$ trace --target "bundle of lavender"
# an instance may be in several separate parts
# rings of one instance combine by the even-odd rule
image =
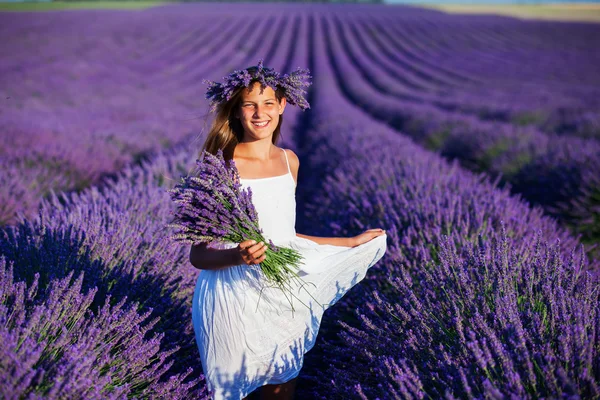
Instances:
[[[268,244],[265,260],[259,264],[268,282],[274,284],[286,293],[292,295],[291,285],[292,279],[301,280],[296,272],[303,256],[295,249],[275,246],[271,240],[266,240],[258,223],[258,216],[252,201],[251,188],[242,190],[237,169],[233,160],[228,162],[224,160],[223,153],[220,149],[216,155],[204,151],[196,163],[195,171],[190,175],[181,178],[181,182],[169,191],[173,201],[178,205],[174,220],[170,225],[177,230],[172,239],[194,245],[216,241],[239,243],[250,239]]]

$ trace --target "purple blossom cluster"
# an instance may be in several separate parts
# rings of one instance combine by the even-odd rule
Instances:
[[[498,187],[484,175],[476,176],[425,151],[381,122],[372,119],[344,97],[344,88],[334,78],[335,72],[325,54],[327,40],[314,40],[311,69],[315,73],[314,128],[308,132],[306,147],[319,142],[319,151],[310,158],[328,173],[306,210],[314,224],[339,236],[372,226],[386,226],[391,242],[383,261],[368,278],[339,301],[321,327],[317,350],[307,353],[304,373],[304,394],[316,399],[351,397],[367,399],[408,398],[483,398],[598,397],[600,376],[600,316],[597,305],[600,300],[598,262],[588,260],[579,244],[552,220]],[[320,38],[325,25],[314,22],[307,28]]]
[[[484,118],[461,112],[455,107],[442,104],[438,100],[418,98],[398,76],[405,68],[402,63],[396,65],[394,74],[386,70],[351,35],[348,26],[353,24],[346,19],[342,21],[333,13],[327,13],[323,20],[327,41],[327,55],[336,72],[334,76],[340,83],[347,98],[377,119],[387,123],[429,149],[440,152],[445,157],[459,160],[462,166],[477,172],[484,171],[501,178],[500,184],[507,186],[533,204],[542,206],[547,213],[560,220],[576,233],[581,235],[591,251],[600,239],[599,206],[600,175],[592,171],[600,171],[600,143],[597,139],[587,139],[566,135],[556,131],[544,132],[531,126],[503,122],[498,118]],[[597,85],[588,90],[597,94],[587,102],[591,109],[599,110]],[[583,30],[573,34],[578,37],[588,31]],[[446,91],[442,98],[447,99],[451,92]],[[353,17],[362,21],[362,13]],[[473,102],[486,104],[482,98]],[[361,41],[371,40],[367,34]],[[591,35],[598,34],[590,27]],[[598,79],[595,73],[589,80]],[[591,61],[584,59],[584,65]]]
[[[195,151],[202,143],[202,138],[181,142],[166,153],[160,153],[122,170],[112,179],[107,180],[100,186],[93,186],[80,192],[52,193],[41,202],[39,214],[32,220],[21,220],[13,226],[7,226],[0,230],[0,253],[14,268],[14,282],[32,282],[37,279],[38,287],[46,290],[54,279],[64,279],[72,270],[82,275],[82,291],[97,290],[89,308],[95,315],[110,294],[113,307],[126,297],[125,304],[130,307],[135,303],[139,315],[145,315],[152,309],[147,319],[155,322],[146,335],[163,334],[155,360],[163,359],[170,368],[149,368],[153,363],[142,355],[137,364],[145,363],[150,372],[144,375],[145,383],[140,383],[135,391],[124,390],[122,397],[148,397],[181,399],[188,398],[201,399],[208,398],[191,323],[191,300],[198,271],[188,264],[188,248],[174,244],[169,237],[173,232],[164,228],[172,218],[173,209],[167,191],[179,177],[190,170]],[[21,357],[15,357],[9,347],[1,347],[10,343],[4,331],[0,345],[2,353],[7,355],[2,371],[2,381],[11,383],[1,388],[8,398],[15,398],[20,392],[16,385],[28,393],[34,393],[34,387],[19,384],[11,378],[13,371],[26,369],[37,361],[35,353],[23,353]],[[72,380],[85,380],[88,370],[79,371],[77,365],[81,359],[93,360],[93,355],[85,345],[67,361],[62,359],[63,368],[70,371]],[[179,9],[166,21],[160,13],[160,21],[165,22],[162,33],[173,32],[169,21],[183,21],[190,15]],[[157,49],[181,57],[193,47],[193,43],[182,42],[168,50],[158,45]],[[218,48],[231,59],[234,55],[236,42],[230,43],[224,37],[214,43],[225,42]],[[266,29],[244,38],[245,43],[261,44],[268,35]],[[218,58],[209,58],[201,67],[213,72],[222,67]],[[48,304],[48,312],[58,315],[68,307],[62,301]],[[62,378],[57,375],[47,375],[49,379],[40,378],[44,388],[53,388]],[[2,303],[9,315],[24,304],[20,295],[15,302]],[[80,398],[74,387],[61,388],[61,398]],[[288,52],[282,47],[282,52],[272,59],[271,65],[284,65]],[[88,392],[86,398],[110,398],[107,390],[98,395]],[[249,21],[245,15],[238,19],[250,25],[262,18],[258,15]],[[114,351],[112,363],[120,363],[122,352]],[[295,144],[284,136],[282,145],[293,148]],[[56,17],[70,19],[74,14],[55,13]],[[67,349],[74,349],[78,339],[74,336]],[[211,45],[198,53],[208,52],[217,55]],[[51,355],[64,353],[61,347],[55,347]],[[60,361],[48,356],[47,365]],[[250,59],[239,59],[242,65],[249,63]],[[132,377],[126,377],[129,381],[142,382]],[[160,61],[169,66],[168,58]],[[136,317],[141,327],[145,323]],[[99,346],[107,346],[101,342],[95,342]],[[163,44],[172,44],[169,38]],[[290,132],[287,126],[282,131]],[[282,37],[290,37],[289,32]]]
[[[54,278],[46,285],[40,287],[40,273],[35,274],[32,282],[15,281],[12,262],[7,264],[5,258],[0,258],[0,337],[2,337],[0,371],[2,382],[0,393],[3,399],[34,398],[96,398],[119,399],[141,397],[162,397],[176,392],[181,393],[199,383],[197,378],[187,384],[182,381],[193,372],[191,368],[185,373],[170,376],[168,380],[159,383],[159,379],[175,361],[170,357],[178,348],[164,349],[164,333],[152,331],[159,318],[149,319],[152,308],[140,315],[136,309],[138,304],[127,302],[126,296],[115,303],[108,294],[94,314],[92,305],[97,292],[97,287],[82,292],[83,272],[73,279],[74,271],[70,271],[64,278]]]
[[[261,82],[261,92],[268,86],[275,90],[282,89],[287,100],[290,104],[299,106],[303,111],[311,107],[305,98],[306,90],[303,88],[310,86],[310,72],[306,69],[299,68],[291,73],[282,75],[273,68],[263,66],[265,61],[261,59],[256,67],[256,71],[252,73],[246,69],[236,70],[223,78],[223,83],[206,80],[202,82],[209,85],[205,97],[211,101],[211,110],[216,110],[219,105],[230,100],[234,93],[241,87],[251,88],[250,84],[255,81]]]
[[[201,243],[222,242],[240,243],[245,240],[253,239],[259,241],[265,240],[258,222],[258,216],[252,201],[252,188],[242,189],[238,173],[233,160],[228,162],[224,160],[222,149],[216,155],[203,151],[200,157],[196,162],[196,167],[191,174],[181,177],[181,181],[173,188],[169,190],[170,195],[177,207],[171,227],[175,228],[176,232],[173,238],[195,246]]]
[[[202,129],[202,111],[208,104],[198,93],[199,87],[184,82],[197,75],[205,77],[228,72],[219,56],[231,58],[236,52],[237,41],[226,40],[208,43],[199,49],[195,40],[202,40],[221,26],[206,15],[178,15],[177,30],[168,21],[148,10],[138,14],[134,25],[128,12],[105,10],[101,19],[92,11],[81,11],[81,19],[73,19],[69,12],[35,13],[0,13],[0,25],[6,46],[2,47],[7,56],[0,61],[0,93],[3,102],[0,123],[0,225],[15,224],[20,216],[30,217],[36,214],[41,200],[53,191],[77,191],[111,178],[127,165],[137,163],[162,149],[193,140]],[[255,21],[246,21],[240,14],[234,26],[248,26]],[[206,27],[199,38],[197,26]],[[84,30],[88,35],[71,35]],[[218,50],[211,48],[219,43]]]
[[[325,236],[349,236],[376,225],[386,228],[390,241],[386,255],[365,278],[326,312],[315,347],[306,354],[296,396],[300,398],[594,398],[600,396],[600,334],[598,261],[586,257],[577,238],[546,215],[498,186],[499,179],[462,168],[470,164],[517,166],[512,174],[542,197],[556,194],[557,182],[571,180],[573,201],[580,202],[579,221],[594,221],[576,188],[584,188],[592,199],[594,169],[582,169],[576,160],[593,160],[594,142],[574,140],[569,135],[584,136],[582,128],[568,126],[580,117],[589,122],[584,129],[595,132],[593,103],[598,77],[592,52],[598,30],[588,25],[518,22],[506,18],[452,16],[415,8],[347,7],[348,19],[335,20],[336,9],[326,6],[240,4],[234,13],[226,4],[196,4],[194,10],[176,5],[146,10],[133,21],[128,12],[87,12],[1,17],[0,32],[15,38],[5,44],[13,56],[0,60],[1,79],[22,77],[22,85],[0,85],[28,111],[64,122],[79,113],[63,114],[27,92],[37,83],[41,94],[53,93],[56,100],[93,109],[95,96],[121,87],[131,89],[142,70],[165,101],[197,108],[200,78],[221,76],[230,65],[246,66],[263,50],[266,64],[288,71],[291,65],[307,65],[314,74],[310,114],[287,108],[282,147],[293,148],[300,157],[297,232]],[[145,157],[103,182],[75,192],[62,192],[51,182],[67,180],[86,168],[75,167],[63,175],[53,143],[78,142],[72,130],[53,136],[34,126],[31,131],[11,130],[0,146],[0,161],[14,168],[0,176],[4,192],[39,211],[0,229],[0,398],[208,398],[191,324],[191,300],[198,271],[188,263],[188,248],[169,239],[175,231],[167,227],[176,207],[167,193],[192,167],[201,141],[170,141],[170,150]],[[52,157],[37,149],[41,161],[20,164],[8,153],[40,142]],[[421,146],[444,142],[445,154],[466,152],[460,162],[449,162]],[[54,78],[57,69],[88,78],[90,89]],[[508,125],[530,113],[535,134],[524,135]],[[86,42],[60,32],[80,26],[95,32]],[[86,153],[89,162],[111,157],[111,151],[95,142],[96,150]],[[33,180],[39,172],[50,194],[41,202]],[[473,119],[495,111],[504,115],[499,126]],[[565,139],[562,151],[551,150],[556,123]],[[397,76],[384,81],[397,100],[377,88],[374,77]],[[43,75],[30,60],[33,48],[48,67]],[[63,42],[62,58],[56,45],[38,47],[41,39]],[[359,43],[378,63],[368,63],[355,48]],[[0,201],[5,210],[22,210],[20,203]],[[131,54],[130,62],[117,63],[114,54]],[[570,50],[548,49],[548,43],[565,43]],[[510,171],[495,167],[479,167],[478,171]],[[415,90],[401,94],[399,82]],[[458,122],[446,131],[452,112]],[[149,143],[158,139],[136,132]],[[529,90],[511,96],[521,85]],[[565,63],[549,62],[559,56]]]
[[[393,23],[389,16],[379,15],[375,18],[365,18],[362,14],[348,13],[342,21],[335,20],[344,47],[360,66],[365,76],[379,91],[410,103],[432,105],[439,109],[458,114],[470,115],[486,121],[500,121],[519,126],[528,125],[547,133],[597,138],[600,133],[597,110],[599,106],[597,82],[593,64],[598,61],[596,56],[581,51],[600,38],[594,26],[562,25],[561,40],[577,41],[583,45],[571,50],[578,61],[577,66],[559,63],[539,61],[554,56],[544,50],[546,38],[554,35],[554,25],[532,21],[526,27],[517,20],[493,17],[487,19],[468,17],[438,18],[434,23],[449,29],[439,29],[434,32],[421,30],[423,21],[412,20],[405,24]],[[477,29],[483,32],[528,29],[535,28],[535,41],[515,45],[494,46],[486,39],[468,42],[447,36],[468,34],[469,29]],[[429,53],[418,48],[418,44],[427,41],[430,34],[436,50]],[[536,75],[523,77],[531,72],[522,68],[510,69],[518,64],[531,66]],[[588,74],[589,85],[579,85],[582,73]],[[558,85],[549,78],[561,75],[561,81]],[[444,41],[449,47],[437,46]],[[564,81],[578,84],[565,86]],[[457,61],[461,66],[451,67]]]
[[[226,161],[220,148],[215,155],[203,150],[200,158],[196,162],[196,167],[192,173],[181,178],[181,182],[169,191],[171,198],[177,206],[174,216],[174,220],[169,226],[176,230],[173,239],[193,245],[204,243],[211,245],[217,242],[238,243],[250,240],[269,244],[263,261],[258,265],[268,281],[293,296],[293,280],[302,285],[302,280],[298,275],[298,269],[302,261],[302,255],[295,249],[275,245],[271,239],[266,239],[260,226],[257,212],[252,201],[252,191],[250,187],[243,189],[234,160]],[[294,303],[290,301],[292,308]]]
[[[0,254],[14,265],[15,281],[32,282],[39,272],[38,287],[48,289],[53,279],[64,279],[71,270],[82,275],[82,291],[97,290],[89,309],[96,314],[110,294],[113,307],[127,296],[125,305],[137,308],[139,316],[152,310],[147,319],[155,322],[146,335],[163,334],[155,359],[163,359],[169,368],[150,368],[151,362],[142,355],[137,365],[145,362],[149,371],[143,377],[147,384],[140,383],[135,391],[124,390],[122,397],[153,397],[181,399],[186,398],[202,399],[208,398],[191,323],[191,299],[198,271],[187,263],[189,249],[174,244],[165,229],[172,216],[171,202],[166,191],[180,176],[190,170],[190,161],[195,159],[194,150],[202,145],[202,137],[177,144],[167,153],[159,153],[119,172],[115,179],[108,179],[100,186],[93,186],[80,192],[60,193],[51,191],[49,197],[42,202],[38,216],[31,221],[21,220],[17,225],[4,227],[0,232]],[[2,347],[2,353],[7,355],[2,381],[17,384],[13,379],[4,379],[20,368],[35,364],[35,353],[26,353],[20,358],[13,358],[11,349]],[[71,372],[71,380],[85,380],[87,370],[78,371],[77,366],[81,359],[93,360],[93,355],[85,345],[67,361],[63,359],[60,364]],[[255,34],[244,38],[245,42],[259,44],[269,35],[259,29]],[[185,21],[187,13],[176,10],[172,19],[166,20],[163,29],[172,33],[168,21]],[[68,308],[62,301],[48,304],[48,311],[57,315]],[[222,67],[218,59],[209,58],[201,67],[213,72]],[[225,42],[219,49],[231,58],[236,54],[234,44],[221,39]],[[284,65],[288,52],[284,49],[271,60],[271,65]],[[45,388],[51,388],[62,379],[57,375],[47,375],[49,379],[40,381]],[[190,43],[181,43],[168,51],[175,54],[191,50]],[[3,389],[9,399],[19,395],[19,389],[7,384]],[[81,397],[72,387],[62,388],[60,397]],[[3,303],[10,315],[16,307],[22,307],[23,302],[18,300],[12,303]],[[88,392],[86,398],[110,398],[107,390],[98,395]],[[258,16],[247,22],[245,15],[238,18],[249,25],[263,18]],[[112,363],[119,363],[123,352],[115,351]],[[282,145],[293,148],[295,144],[284,136]],[[55,347],[51,354],[64,352],[61,347]],[[33,393],[35,389],[31,386],[22,390]],[[48,366],[58,361],[48,357]],[[142,382],[134,377],[126,377],[129,381]],[[242,65],[249,63],[249,59],[239,59]],[[205,47],[201,52],[210,51],[215,55],[215,51]],[[136,317],[141,329],[145,323]],[[71,17],[55,13],[68,21]],[[73,338],[69,350],[78,342]],[[290,133],[291,120],[289,126],[282,130]],[[168,67],[168,59],[160,59]],[[142,343],[132,344],[141,348]],[[194,89],[185,87],[191,93]],[[290,37],[289,32],[282,37]]]

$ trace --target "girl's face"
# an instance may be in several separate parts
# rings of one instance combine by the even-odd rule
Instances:
[[[286,103],[286,99],[282,97],[281,102],[278,102],[274,90],[268,86],[260,94],[260,82],[253,82],[252,90],[246,89],[242,91],[240,107],[235,117],[239,118],[245,132],[245,138],[257,140],[271,137],[279,122],[279,117],[283,113]]]

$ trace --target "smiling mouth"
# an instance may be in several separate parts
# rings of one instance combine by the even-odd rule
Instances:
[[[271,121],[263,121],[265,122],[258,123],[252,122],[253,125],[257,127],[263,127],[267,126],[270,122]]]

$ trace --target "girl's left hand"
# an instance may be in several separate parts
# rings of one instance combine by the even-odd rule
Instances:
[[[350,239],[352,243],[351,247],[355,247],[367,242],[377,237],[382,235],[385,234],[385,230],[378,228],[374,229],[369,229],[362,233]]]

